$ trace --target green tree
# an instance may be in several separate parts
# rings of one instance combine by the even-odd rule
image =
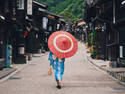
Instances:
[[[55,14],[63,16],[65,20],[69,20],[67,21],[71,22],[78,19],[82,17],[82,9],[84,8],[85,4],[85,0],[35,0],[41,3],[42,2],[46,3],[47,4],[49,8],[48,8],[50,12],[55,13]]]

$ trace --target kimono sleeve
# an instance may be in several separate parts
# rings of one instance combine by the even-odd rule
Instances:
[[[53,56],[52,58],[53,53],[51,51],[49,54],[48,61],[49,59],[52,64],[53,61]]]

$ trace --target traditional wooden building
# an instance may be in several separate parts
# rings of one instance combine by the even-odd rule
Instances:
[[[19,63],[19,61],[21,62],[25,62],[25,40],[24,40],[25,38],[24,31],[26,27],[26,16],[31,14],[32,10],[32,0],[3,0],[5,1],[0,1],[0,12],[5,15],[3,16],[5,17],[1,16],[1,17],[5,19],[4,27],[2,28],[4,28],[5,38],[6,47],[8,47],[8,45],[12,46],[12,49],[11,48],[10,52],[12,50],[12,57],[11,59],[13,60],[8,60],[13,62],[14,63]],[[8,52],[7,51],[9,51],[9,50],[6,51],[6,56],[8,55]],[[6,57],[6,62],[7,60],[8,62],[7,58]],[[22,60],[24,61],[21,61]]]
[[[47,28],[45,32],[46,36],[46,40],[45,44],[46,42],[45,48],[46,46],[46,50],[50,50],[48,48],[48,39],[51,34],[56,31],[60,29],[59,18],[61,17],[57,15],[50,12],[48,12],[47,15],[48,22],[47,23]]]
[[[50,35],[51,34],[57,30],[59,30],[65,27],[63,27],[63,26],[65,22],[62,20],[60,20],[60,16],[58,16],[54,14],[47,11],[47,7],[49,7],[45,4],[39,3],[35,1],[33,1],[33,15],[31,16],[27,16],[29,17],[33,20],[29,20],[29,22],[27,19],[28,24],[33,27],[32,33],[33,32],[35,33],[31,35],[33,35],[32,38],[27,38],[33,41],[30,42],[32,43],[28,42],[25,44],[28,45],[26,44],[31,45],[29,46],[33,48],[34,49],[29,49],[29,51],[36,52],[39,50],[39,52],[42,48],[42,52],[44,50],[48,50],[48,46],[46,45],[48,45],[47,41],[48,43],[48,38]],[[28,36],[26,37],[30,37],[32,36]],[[32,44],[34,46],[31,46]],[[28,46],[27,48],[29,48]]]
[[[16,16],[15,9],[15,0],[3,0],[5,1],[0,1],[0,63],[3,65],[0,65],[0,67],[8,67],[10,66],[6,66],[8,62],[7,62],[8,60],[10,64],[11,63],[12,59],[10,56],[6,57],[8,52],[7,51],[6,49],[8,45],[12,45],[11,44],[13,40],[12,41],[12,36],[13,32],[11,32],[11,27],[15,14]],[[11,51],[11,50],[12,49],[8,50]]]
[[[5,67],[5,56],[7,55],[5,53],[6,53],[6,41],[5,41],[5,31],[4,31],[4,27],[5,27],[5,17],[4,17],[4,14],[1,12],[1,10],[0,10],[0,69],[3,69],[3,67]],[[0,8],[1,9],[1,8]]]
[[[113,62],[112,65],[113,66],[117,67],[120,66],[124,66],[124,43],[125,43],[124,39],[122,35],[124,35],[124,17],[125,17],[124,14],[123,10],[124,8],[124,0],[96,0],[92,1],[90,0],[86,0],[86,7],[84,13],[84,20],[85,20],[92,31],[96,33],[96,49],[98,50],[98,54],[105,60],[109,60]]]
[[[117,40],[116,41],[118,45],[117,46],[117,50],[118,54],[117,55],[118,57],[117,58],[118,66],[122,67],[123,65],[125,68],[125,37],[124,39],[125,31],[124,33],[125,29],[125,11],[124,13],[125,7],[125,0],[114,0],[113,5],[114,12],[112,13],[114,13],[113,17],[113,21],[114,27],[113,25],[114,31],[115,31],[117,35],[116,36]]]
[[[20,62],[26,63],[26,56],[27,54],[30,55],[39,51],[42,49],[48,50],[47,43],[48,38],[51,33],[61,29],[65,27],[63,25],[66,23],[62,20],[60,20],[60,17],[47,11],[47,5],[39,3],[34,0],[3,0],[5,1],[0,1],[0,67],[2,68],[6,66],[6,61],[9,61],[8,65],[10,62],[17,63],[22,63]],[[7,47],[11,47],[12,45],[12,49],[8,49]],[[11,55],[11,51],[12,52],[12,56],[9,56],[7,55]]]
[[[39,3],[35,1],[33,1],[32,6],[32,15],[27,15],[27,18],[29,19],[26,19],[27,23],[27,29],[25,33],[27,34],[25,38],[26,52],[27,53],[37,53],[38,51],[38,49],[40,53],[42,48],[43,49],[45,38],[45,30],[44,32],[42,25],[43,27],[43,17],[46,17],[47,5]]]
[[[57,25],[57,30],[64,30],[65,32],[66,21],[60,17],[59,21]]]

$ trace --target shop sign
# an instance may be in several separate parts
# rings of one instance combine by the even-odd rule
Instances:
[[[47,29],[48,19],[47,17],[43,17],[43,29]]]
[[[52,26],[49,26],[49,31],[52,31]]]
[[[17,9],[20,10],[24,10],[24,0],[17,0]]]
[[[27,0],[27,13],[28,15],[32,15],[32,5],[33,1],[31,0]]]
[[[18,53],[20,54],[24,54],[25,52],[25,51],[24,47],[19,47]]]
[[[123,58],[123,46],[120,46],[119,49],[120,54],[119,52],[120,55],[120,58]]]
[[[57,31],[60,27],[60,24],[57,24]]]

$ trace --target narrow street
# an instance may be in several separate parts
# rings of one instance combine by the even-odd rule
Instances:
[[[65,66],[65,73],[64,73],[62,89],[60,90],[59,91],[56,87],[56,81],[55,83],[54,75],[50,76],[47,73],[49,68],[48,53],[45,53],[45,55],[41,57],[35,57],[39,59],[31,64],[30,64],[25,68],[16,74],[14,75],[6,81],[0,84],[0,94],[125,94],[125,87],[123,86],[122,86],[114,81],[105,73],[97,68],[93,65],[87,61],[86,50],[85,46],[83,44],[79,43],[79,45],[78,52],[73,57],[66,59]]]

